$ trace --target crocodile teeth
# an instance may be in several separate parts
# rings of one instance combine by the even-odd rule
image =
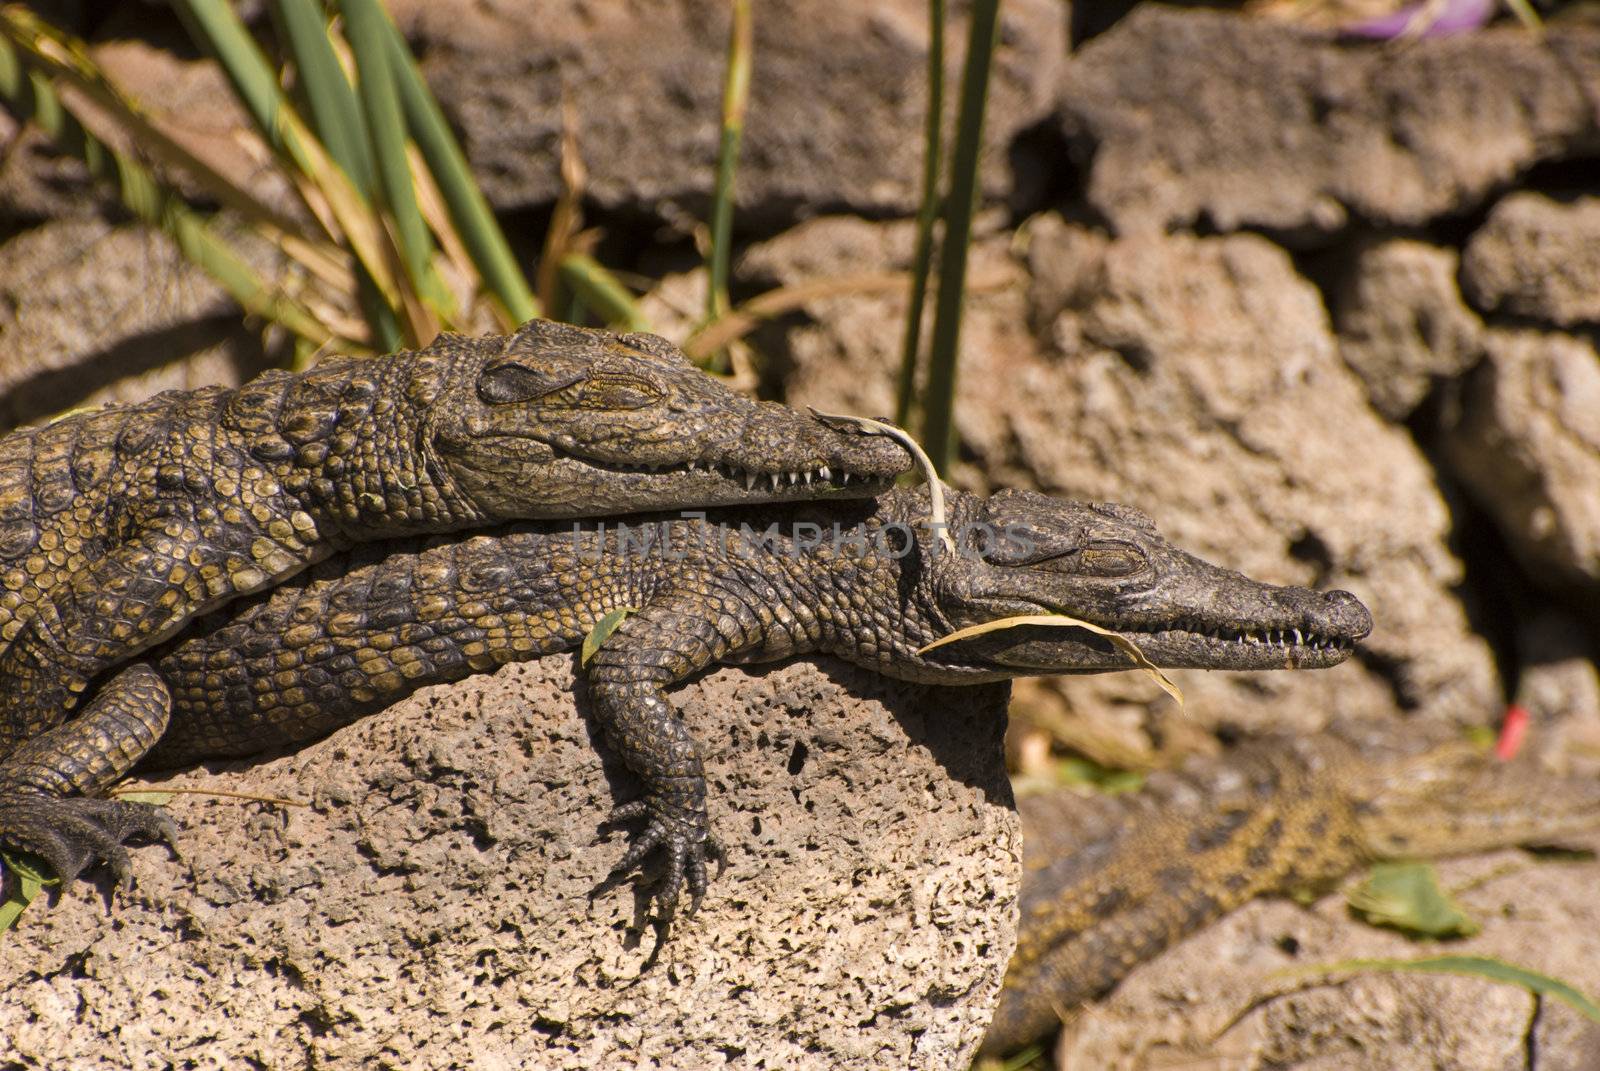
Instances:
[[[813,481],[813,472],[808,471],[803,474],[804,483],[809,487]]]
[[[755,486],[757,478],[755,473],[746,471],[744,474],[744,479],[747,490],[753,490]]]
[[[1294,642],[1297,646],[1301,645],[1305,642],[1300,629],[1297,628],[1293,630],[1294,638]]]
[[[850,482],[851,474],[847,471],[841,474],[841,485],[846,485]]]
[[[831,480],[831,472],[828,466],[823,466],[819,469],[818,474],[822,480]]]
[[[777,490],[779,486],[779,478],[778,474],[768,474],[772,490]]]

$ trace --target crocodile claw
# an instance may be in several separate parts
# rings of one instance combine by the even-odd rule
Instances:
[[[63,885],[70,884],[91,862],[104,861],[110,868],[119,886],[125,891],[132,886],[132,869],[124,842],[135,835],[162,843],[175,853],[176,825],[159,807],[148,804],[107,799],[16,794],[0,798],[0,842],[43,857]]]
[[[644,829],[634,838],[625,854],[612,869],[606,884],[615,882],[637,867],[654,849],[663,848],[666,858],[665,873],[650,896],[658,906],[660,924],[664,931],[676,918],[678,901],[686,887],[691,899],[685,917],[691,917],[697,912],[709,885],[707,861],[715,859],[719,878],[725,863],[725,849],[710,832],[705,814],[676,809],[667,804],[647,798],[617,806],[605,821],[606,826],[646,818]]]

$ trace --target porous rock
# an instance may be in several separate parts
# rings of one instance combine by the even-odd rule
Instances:
[[[1520,329],[1491,331],[1485,339],[1486,361],[1461,384],[1459,402],[1448,409],[1444,439],[1445,455],[1452,472],[1494,518],[1513,550],[1535,576],[1550,588],[1575,590],[1589,602],[1600,592],[1600,388],[1600,351],[1583,335]]]
[[[423,58],[423,72],[456,125],[485,193],[500,209],[550,203],[559,193],[563,99],[570,102],[577,148],[586,168],[585,196],[600,207],[682,223],[704,217],[715,178],[729,14],[721,0],[645,5],[608,0],[567,0],[530,5],[400,4],[394,8]],[[917,0],[859,4],[838,0],[771,0],[755,12],[752,82],[737,179],[738,223],[759,228],[828,210],[911,214],[919,199],[928,38],[927,9]],[[1004,5],[986,120],[985,189],[996,197],[1010,189],[1006,148],[1018,131],[1048,115],[1065,50],[1066,12],[1051,0],[1018,0]],[[953,18],[948,33],[949,85],[958,84],[965,25]]]
[[[1475,304],[1485,310],[1541,320],[1561,327],[1600,321],[1600,204],[1600,197],[1580,197],[1562,201],[1531,192],[1518,192],[1501,199],[1469,241],[1463,259],[1462,283]]]
[[[164,235],[139,227],[85,218],[48,221],[5,242],[0,260],[0,429],[7,429],[75,407],[142,400],[164,389],[190,389],[213,384],[236,385],[258,374],[269,364],[259,336],[241,324],[238,308],[217,283],[184,260]]]
[[[1087,162],[1086,200],[1121,234],[1202,225],[1225,231],[1261,227],[1309,242],[1358,220],[1411,226],[1470,209],[1535,163],[1593,152],[1600,144],[1600,120],[1591,88],[1600,82],[1600,31],[1573,29],[1540,37],[1512,27],[1409,43],[1402,52],[1269,20],[1243,19],[1232,13],[1147,4],[1084,47],[1066,66],[1058,115],[1071,151]]]
[[[674,694],[707,759],[713,829],[730,851],[726,872],[650,967],[653,936],[627,886],[593,894],[624,849],[623,836],[595,833],[608,808],[638,790],[573,702],[573,658],[561,655],[425,691],[287,757],[160,778],[155,786],[217,789],[310,802],[296,808],[179,796],[170,808],[182,829],[183,863],[140,849],[135,890],[107,909],[93,888],[80,884],[49,910],[37,903],[0,945],[0,1064],[19,1067],[148,1069],[182,1067],[677,1068],[965,1068],[989,1018],[1014,938],[1020,836],[1001,759],[1006,687],[938,689],[897,684],[830,662],[716,673]]]
[[[973,251],[972,277],[983,282],[968,297],[955,416],[964,451],[951,479],[975,492],[1016,485],[1066,497],[1125,502],[1145,508],[1179,546],[1263,580],[1352,590],[1371,608],[1377,627],[1356,660],[1326,672],[1241,674],[1178,672],[1191,717],[1205,724],[1313,727],[1327,720],[1413,711],[1479,723],[1499,708],[1499,685],[1487,648],[1472,632],[1455,593],[1462,567],[1446,546],[1451,521],[1427,462],[1406,433],[1377,417],[1356,375],[1341,361],[1319,296],[1280,249],[1253,235],[1210,239],[1152,236],[1114,241],[1047,216],[1034,221],[1022,241],[988,240]],[[899,295],[852,295],[819,299],[805,307],[813,320],[764,337],[789,403],[836,412],[891,412],[905,302]],[[741,269],[756,284],[898,266],[909,249],[909,228],[825,218],[751,249]],[[1137,675],[1114,674],[1063,681],[1068,696],[1111,722],[1139,722],[1157,692]],[[1027,245],[1025,264],[1010,250]]]
[[[1407,419],[1438,382],[1457,377],[1480,358],[1481,320],[1465,305],[1457,281],[1460,257],[1455,251],[1405,238],[1358,241],[1340,273],[1340,283],[1330,304],[1341,356],[1362,379],[1374,408],[1393,421]]]

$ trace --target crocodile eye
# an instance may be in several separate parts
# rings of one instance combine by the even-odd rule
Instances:
[[[1115,542],[1097,542],[1083,549],[1078,555],[1079,573],[1100,577],[1124,577],[1134,575],[1144,568],[1144,558],[1133,546]]]
[[[583,374],[554,374],[532,368],[520,363],[508,362],[485,370],[478,382],[477,393],[483,401],[493,404],[523,403],[546,397],[571,387],[583,379]]]
[[[644,380],[635,377],[610,374],[606,375],[596,375],[583,385],[577,401],[579,407],[603,410],[631,410],[643,408],[656,403],[663,394],[658,388]]]
[[[1075,576],[1118,578],[1135,575],[1145,568],[1145,560],[1136,548],[1127,544],[1115,542],[1095,542],[1067,553],[1038,562],[1037,567]]]

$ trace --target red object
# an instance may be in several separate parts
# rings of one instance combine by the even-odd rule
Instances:
[[[1527,709],[1517,704],[1512,704],[1506,709],[1494,751],[1498,759],[1507,761],[1515,757],[1523,745],[1531,720]]]

